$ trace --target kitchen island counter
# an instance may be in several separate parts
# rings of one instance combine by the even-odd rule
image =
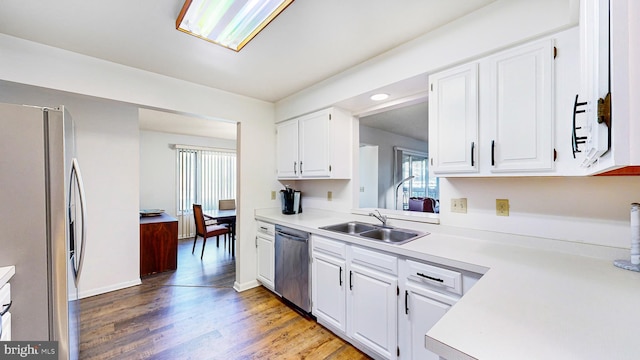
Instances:
[[[438,263],[484,274],[478,282],[426,335],[426,347],[448,359],[638,359],[640,348],[636,329],[640,321],[640,273],[622,270],[611,265],[614,258],[575,255],[580,254],[594,255],[597,250],[582,244],[563,244],[556,240],[528,238],[520,236],[409,222],[395,222],[390,225],[430,232],[431,234],[403,245],[390,245],[319,229],[320,227],[353,220],[376,223],[375,219],[352,214],[310,209],[299,215],[283,215],[276,209],[256,210],[256,219],[288,226],[407,257]]]

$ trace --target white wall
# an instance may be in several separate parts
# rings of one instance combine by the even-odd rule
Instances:
[[[476,229],[487,230],[621,248],[630,248],[630,203],[640,201],[640,176],[629,177],[579,177],[535,178],[499,178],[441,179],[440,184],[441,195],[440,216],[442,224]],[[450,209],[451,198],[467,197],[468,214],[451,213]],[[510,217],[496,217],[495,199],[509,199],[510,207]]]
[[[163,209],[167,214],[176,217],[176,192],[176,151],[172,145],[176,144],[198,146],[223,149],[236,149],[236,142],[232,140],[174,134],[143,130],[140,133],[140,209]]]
[[[254,209],[279,206],[276,201],[270,199],[270,191],[281,188],[275,179],[275,141],[273,104],[97,59],[71,52],[0,34],[0,79],[25,84],[60,90],[160,109],[238,122],[239,126],[238,152],[241,158],[239,162],[238,230],[236,288],[243,289],[256,284]],[[84,284],[90,293],[118,286],[122,277],[114,273],[128,272],[126,279],[135,278],[140,270],[127,267],[118,269],[120,258],[111,254],[139,256],[139,227],[122,224],[138,224],[139,195],[138,160],[139,144],[137,116],[117,118],[96,126],[95,132],[86,134],[88,139],[117,148],[116,155],[121,153],[120,145],[127,150],[126,157],[135,159],[122,164],[109,153],[94,154],[86,161],[100,168],[101,175],[95,182],[110,186],[110,190],[99,195],[104,201],[94,202],[99,209],[89,221],[102,232],[99,248],[107,251],[93,255],[105,256],[108,265],[96,269],[96,278]],[[115,197],[117,202],[106,197],[113,192],[127,195]],[[114,247],[113,238],[118,238],[121,246]],[[109,181],[112,175],[119,181]]]
[[[276,117],[277,121],[286,119],[318,109],[324,108],[381,87],[415,76],[428,73],[496,51],[506,47],[577,25],[578,19],[579,0],[548,0],[526,1],[498,0],[490,5],[407,43],[293,95],[276,103]]]

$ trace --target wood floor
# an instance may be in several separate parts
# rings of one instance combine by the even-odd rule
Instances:
[[[287,359],[368,359],[368,357],[312,320],[303,317],[282,303],[274,294],[261,287],[238,293],[232,287],[235,277],[235,259],[225,251],[222,242],[217,249],[214,241],[209,240],[205,251],[204,260],[200,260],[201,239],[198,243],[195,254],[191,254],[192,240],[181,240],[179,247],[178,271],[153,275],[143,278],[142,285],[88,298],[81,300],[81,359]]]

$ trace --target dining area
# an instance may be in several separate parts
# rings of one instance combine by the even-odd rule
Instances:
[[[164,272],[177,270],[179,265],[179,250],[180,244],[193,238],[193,244],[191,248],[191,254],[195,254],[196,244],[201,243],[200,257],[199,261],[205,261],[205,251],[207,240],[215,240],[215,245],[218,249],[222,242],[222,248],[231,258],[235,258],[236,220],[236,199],[222,199],[217,202],[218,207],[210,207],[204,210],[201,204],[192,204],[192,215],[189,220],[194,222],[185,221],[185,217],[179,218],[174,217],[159,209],[144,209],[140,211],[140,277]]]
[[[218,201],[218,208],[207,210],[203,210],[201,204],[193,204],[193,212],[195,228],[194,243],[193,241],[192,253],[194,253],[199,238],[202,238],[201,260],[203,258],[207,239],[216,237],[216,247],[220,247],[220,237],[223,236],[223,245],[231,256],[235,256],[236,220],[236,204],[235,199],[223,199]]]

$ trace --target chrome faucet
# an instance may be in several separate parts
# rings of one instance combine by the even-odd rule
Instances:
[[[387,222],[388,218],[380,213],[376,208],[375,212],[377,212],[377,214],[373,212],[369,213],[369,216],[372,216],[381,221],[383,227],[387,227]]]

